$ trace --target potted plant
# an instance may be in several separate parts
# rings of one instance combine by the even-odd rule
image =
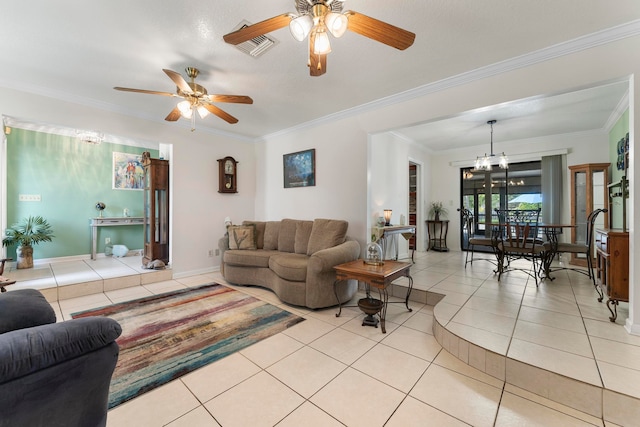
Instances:
[[[33,268],[33,245],[43,242],[48,242],[52,241],[53,231],[49,223],[41,216],[30,216],[15,224],[5,230],[5,236],[2,240],[3,246],[17,245],[16,251],[17,265],[18,269]]]
[[[435,201],[431,203],[431,208],[430,206],[429,214],[430,218],[432,218],[436,221],[440,221],[440,215],[445,215],[447,214],[447,210],[444,206],[442,202],[438,201]]]

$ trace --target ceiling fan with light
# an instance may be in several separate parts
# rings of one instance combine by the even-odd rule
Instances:
[[[400,50],[404,50],[412,45],[416,34],[357,12],[348,10],[343,12],[343,0],[294,0],[298,14],[287,13],[273,17],[249,26],[245,26],[224,36],[225,42],[235,45],[242,43],[289,25],[291,33],[296,40],[302,41],[309,35],[309,60],[310,76],[320,76],[326,72],[326,56],[331,50],[331,44],[327,33],[331,33],[334,37],[339,38],[348,30],[395,48]]]
[[[249,96],[235,95],[209,95],[206,88],[194,82],[199,73],[199,69],[192,67],[187,67],[185,70],[191,81],[187,82],[180,74],[172,70],[164,69],[163,70],[177,86],[176,93],[119,87],[114,87],[114,89],[123,91],[168,96],[183,98],[176,106],[164,119],[168,121],[176,121],[181,117],[191,120],[191,130],[195,131],[195,111],[202,118],[206,117],[210,112],[231,124],[237,123],[238,119],[212,104],[216,102],[238,103],[245,104],[252,104],[253,100]]]

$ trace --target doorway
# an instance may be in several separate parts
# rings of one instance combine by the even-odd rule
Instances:
[[[417,205],[418,186],[417,173],[418,165],[412,162],[409,162],[409,182],[408,187],[409,191],[408,196],[409,203],[408,212],[409,216],[407,224],[416,226],[416,231],[413,237],[409,238],[409,251],[417,250],[417,240],[416,236],[419,236],[419,230],[417,226]]]

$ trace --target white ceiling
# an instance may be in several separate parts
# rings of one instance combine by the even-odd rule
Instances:
[[[347,0],[344,7],[415,32],[415,45],[402,52],[348,31],[342,39],[332,39],[333,52],[328,55],[327,73],[319,78],[308,76],[306,43],[297,43],[286,28],[269,33],[279,43],[260,58],[252,58],[222,40],[223,35],[233,30],[243,19],[253,23],[287,12],[295,12],[294,0],[218,0],[214,1],[160,0],[113,0],[109,1],[31,0],[4,2],[0,16],[0,85],[161,122],[175,105],[175,98],[115,91],[112,87],[119,86],[173,92],[176,87],[162,71],[164,67],[184,74],[184,67],[195,66],[202,71],[197,81],[212,94],[251,95],[254,105],[217,104],[240,120],[233,126],[214,116],[196,122],[197,132],[228,133],[253,139],[419,88],[439,81],[619,25],[640,19],[638,0],[616,0],[614,8],[610,0],[429,0],[389,1]],[[487,119],[497,119],[494,140],[511,140],[590,129],[602,129],[626,92],[626,84],[611,84],[574,93],[544,94],[535,99],[495,106],[396,132],[410,139],[426,143],[433,150],[479,144],[488,139]],[[174,124],[189,131],[189,124],[182,120]]]

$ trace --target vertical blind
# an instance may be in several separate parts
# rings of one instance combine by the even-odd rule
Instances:
[[[562,155],[554,155],[552,156],[543,156],[541,160],[541,190],[543,203],[542,204],[542,217],[545,223],[561,223],[560,213],[563,190],[563,165],[562,167],[563,160]]]

